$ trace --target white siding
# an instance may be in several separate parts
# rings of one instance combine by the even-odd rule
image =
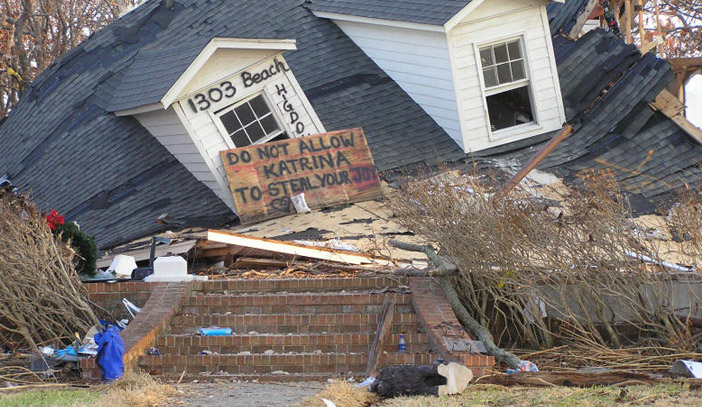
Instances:
[[[481,150],[558,129],[565,120],[554,59],[550,42],[550,33],[543,4],[529,6],[525,1],[504,0],[487,0],[463,21],[451,30],[448,34],[454,80],[457,85],[457,100],[465,152]],[[486,103],[484,97],[480,69],[475,53],[476,46],[489,42],[504,40],[521,37],[525,43],[527,68],[529,72],[530,86],[536,124],[517,134],[511,133],[498,138],[490,134]]]
[[[287,63],[280,54],[257,64],[246,64],[247,68],[235,73],[220,66],[222,70],[218,76],[211,68],[207,73],[212,81],[209,87],[198,86],[196,92],[186,95],[176,103],[182,114],[181,119],[189,130],[191,138],[199,148],[205,162],[211,163],[213,181],[223,186],[223,192],[227,197],[230,207],[234,205],[225,171],[219,152],[235,147],[228,135],[222,134],[217,126],[215,112],[260,93],[264,94],[279,122],[291,137],[298,137],[325,132],[324,128],[291,71],[278,71],[269,78],[246,87],[243,78],[243,73],[259,73],[275,64],[275,59],[287,67]],[[201,110],[191,102],[196,100],[196,93],[208,94],[208,90],[221,87],[222,81],[229,81],[236,90],[232,98],[223,98],[218,102],[211,102],[207,109]],[[295,112],[296,120],[292,120],[291,112]],[[284,104],[283,94],[290,105]]]
[[[460,125],[449,56],[449,51],[445,34],[439,32],[423,31],[356,22],[342,21],[336,20],[336,24],[382,69],[460,145],[463,141]]]
[[[186,128],[179,118],[173,107],[166,110],[155,111],[134,116],[169,152],[191,172],[196,179],[202,182],[215,192],[223,201],[233,208],[233,200],[230,195],[225,183],[221,183],[213,173],[214,164],[201,154],[201,149],[190,136]]]

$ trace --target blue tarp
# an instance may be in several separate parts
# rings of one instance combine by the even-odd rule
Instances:
[[[120,329],[115,326],[109,326],[104,332],[96,334],[94,338],[96,343],[99,347],[96,361],[100,369],[103,379],[110,382],[120,378],[124,372],[123,355],[125,350],[123,341],[120,335]]]

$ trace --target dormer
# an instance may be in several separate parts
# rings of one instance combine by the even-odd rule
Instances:
[[[209,187],[236,213],[236,209],[219,151],[270,141],[322,133],[325,129],[294,76],[282,53],[296,49],[295,39],[256,39],[214,38],[198,46],[187,48],[177,47],[141,50],[133,57],[131,64],[117,80],[107,109],[119,116],[133,116],[200,181]]]
[[[393,1],[391,7],[381,2],[354,3],[350,8],[346,0],[315,0],[310,7],[316,16],[332,20],[347,35],[455,140],[467,154],[557,130],[566,121],[546,10],[547,0],[473,0],[432,2],[409,0]]]

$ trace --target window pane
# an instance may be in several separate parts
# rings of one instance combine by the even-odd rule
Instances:
[[[496,73],[496,69],[494,68],[495,67],[484,70],[483,69],[483,73],[485,81],[485,85],[486,87],[490,87],[498,85]]]
[[[239,121],[233,111],[230,111],[221,116],[220,115],[220,119],[225,128],[230,135],[242,127]]]
[[[485,48],[480,50],[481,63],[483,67],[486,67],[494,64],[491,47],[490,47]]]
[[[515,41],[508,44],[507,45],[509,53],[509,60],[513,60],[521,58],[521,51],[519,45],[519,41]]]
[[[244,104],[236,108],[235,110],[242,124],[245,126],[249,124],[255,120],[254,114],[251,108],[248,103],[244,103]]]
[[[512,81],[509,64],[502,64],[497,66],[497,70],[499,82],[501,84],[508,83]]]
[[[275,132],[279,130],[279,127],[276,121],[272,115],[270,115],[260,120],[261,123],[266,134],[270,134]]]
[[[500,44],[502,45],[496,45],[494,48],[496,63],[507,62],[508,60],[507,46],[504,44]]]
[[[270,112],[269,108],[263,97],[264,96],[259,95],[250,101],[251,106],[256,115],[259,117],[263,116]]]
[[[511,63],[512,72],[513,80],[517,80],[524,79],[525,77],[525,73],[524,69],[523,60],[519,60],[521,61],[516,61]]]
[[[261,126],[258,122],[254,122],[254,123],[247,127],[246,126],[246,130],[252,142],[254,143],[259,140],[265,137],[266,134]]]
[[[494,131],[526,123],[533,122],[532,108],[529,95],[529,89],[527,85],[519,88],[489,96],[487,98],[488,110],[491,128]]]
[[[251,143],[247,137],[245,132],[243,129],[238,131],[232,135],[232,140],[234,143],[236,148],[237,147],[242,147],[250,145]]]

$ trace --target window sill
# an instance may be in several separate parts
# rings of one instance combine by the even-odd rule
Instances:
[[[496,141],[514,137],[522,135],[527,136],[532,135],[539,132],[543,130],[543,126],[537,124],[533,122],[529,123],[526,123],[514,126],[504,129],[490,132],[489,137],[489,141]]]

